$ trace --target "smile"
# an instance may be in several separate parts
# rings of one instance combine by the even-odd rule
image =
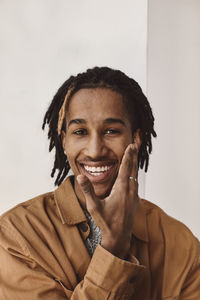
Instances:
[[[81,172],[79,172],[86,176],[87,176],[90,181],[95,184],[99,183],[102,184],[109,181],[112,181],[112,177],[114,176],[116,168],[116,162],[104,162],[104,165],[102,161],[100,162],[83,162],[79,163],[79,165],[81,168]]]
[[[112,168],[112,165],[108,166],[107,165],[103,166],[96,166],[98,167],[83,165],[85,166],[83,166],[85,170],[93,176],[99,176],[106,172]]]

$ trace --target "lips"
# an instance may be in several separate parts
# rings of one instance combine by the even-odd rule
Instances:
[[[115,168],[113,167],[117,164],[113,163],[106,163],[102,164],[102,162],[93,164],[90,163],[90,164],[86,162],[87,163],[84,163],[80,164],[81,169],[81,173],[86,176],[87,176],[89,180],[93,183],[100,183],[109,180],[111,180],[112,174],[113,173]]]
[[[86,171],[92,175],[96,177],[97,176],[99,176],[108,171],[108,170],[112,168],[112,165],[108,166],[107,165],[103,166],[94,167],[93,165],[93,167],[86,165],[83,166]]]

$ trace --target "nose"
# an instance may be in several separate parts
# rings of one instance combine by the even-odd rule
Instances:
[[[107,150],[108,151],[103,139],[98,133],[94,133],[96,134],[91,135],[88,141],[86,149],[86,155],[92,159],[99,159],[103,157],[107,154]]]

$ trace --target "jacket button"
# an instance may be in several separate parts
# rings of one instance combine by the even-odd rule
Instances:
[[[136,278],[137,277],[133,277],[128,281],[132,284],[135,282]]]
[[[88,225],[84,223],[82,223],[81,222],[80,227],[83,232],[87,232],[88,228]]]

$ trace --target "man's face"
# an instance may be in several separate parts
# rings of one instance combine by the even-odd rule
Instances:
[[[103,198],[109,194],[117,176],[124,151],[128,144],[133,142],[131,126],[123,103],[122,96],[118,93],[107,88],[88,88],[86,89],[81,89],[74,94],[70,100],[66,116],[66,134],[63,132],[63,147],[66,152],[68,160],[75,177],[79,174],[87,176],[94,188],[95,193],[98,197]],[[75,180],[75,190],[79,188]]]

